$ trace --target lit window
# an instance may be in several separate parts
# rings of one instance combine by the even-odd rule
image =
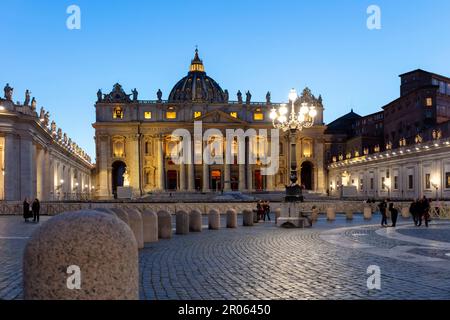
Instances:
[[[230,112],[230,116],[234,118],[235,118],[239,117],[237,116],[237,112]]]
[[[429,189],[427,190],[431,189],[431,176],[428,172],[426,175],[425,173],[425,189]]]
[[[260,121],[264,120],[264,114],[259,112],[255,112],[254,115],[254,117],[253,117],[255,121]]]
[[[118,107],[114,108],[113,114],[113,118],[116,119],[123,119],[123,109],[121,107]]]
[[[152,112],[148,111],[144,112],[144,118],[147,119],[151,119],[152,117]]]
[[[166,112],[166,118],[169,119],[176,119],[177,117],[177,115],[176,111],[170,111]]]
[[[202,116],[202,112],[198,111],[195,111],[194,114],[194,118],[198,118]]]
[[[428,107],[432,107],[433,103],[433,99],[431,98],[426,98],[426,106]]]

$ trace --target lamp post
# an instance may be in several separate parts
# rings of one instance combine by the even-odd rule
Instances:
[[[288,96],[291,106],[290,114],[286,104],[282,104],[277,110],[275,107],[271,109],[270,118],[273,123],[274,128],[283,130],[283,132],[289,131],[289,139],[290,171],[291,180],[294,184],[297,180],[297,168],[291,145],[293,139],[298,131],[302,131],[305,128],[311,128],[314,124],[314,120],[317,115],[317,111],[315,107],[305,102],[301,103],[299,110],[296,111],[295,103],[298,99],[298,95],[296,89],[291,89]]]

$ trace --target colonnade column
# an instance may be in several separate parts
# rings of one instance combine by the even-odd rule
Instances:
[[[158,188],[162,191],[166,190],[165,189],[165,179],[164,160],[163,141],[163,136],[161,135],[162,136],[158,136],[157,140],[158,148],[158,178],[159,176]]]
[[[195,188],[195,173],[194,162],[195,146],[193,140],[191,143],[191,154],[189,155],[190,159],[190,163],[188,165],[188,191],[192,192]]]
[[[225,147],[225,154],[224,171],[224,175],[223,190],[226,191],[231,191],[231,186],[230,167],[231,159],[230,159]]]

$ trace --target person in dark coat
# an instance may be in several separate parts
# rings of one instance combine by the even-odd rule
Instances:
[[[398,216],[398,210],[395,208],[393,203],[390,203],[389,208],[390,214],[391,212],[392,227],[396,227],[396,224]]]
[[[26,223],[27,222],[28,222],[29,215],[30,209],[30,205],[27,198],[26,197],[23,203],[23,217]]]
[[[38,199],[36,198],[33,203],[32,206],[33,218],[33,222],[35,222],[39,223],[40,213],[40,203]]]
[[[420,200],[420,204],[419,217],[418,226],[421,226],[422,224],[422,220],[424,219],[426,227],[428,227],[428,223],[430,218],[430,202],[424,195],[423,199]]]
[[[381,226],[384,227],[388,225],[387,220],[387,204],[385,200],[384,200],[380,202],[378,206],[382,215],[382,217]]]

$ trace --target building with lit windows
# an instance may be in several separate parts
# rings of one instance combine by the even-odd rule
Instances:
[[[284,190],[285,185],[289,183],[289,159],[294,159],[301,182],[308,190],[321,193],[326,193],[326,164],[324,160],[325,144],[322,97],[316,98],[307,87],[299,97],[295,104],[306,102],[316,107],[317,113],[314,126],[297,134],[294,141],[290,140],[283,134],[279,140],[279,171],[273,175],[263,175],[261,170],[264,165],[257,160],[269,151],[271,139],[254,147],[251,141],[247,139],[244,145],[238,145],[246,153],[246,163],[238,163],[237,156],[239,152],[236,141],[232,141],[232,164],[212,163],[175,164],[170,156],[179,146],[180,142],[172,137],[173,131],[180,128],[187,129],[194,135],[194,121],[201,121],[203,133],[211,129],[217,130],[222,134],[197,144],[192,143],[193,154],[201,156],[202,150],[207,150],[225,157],[224,152],[226,144],[226,129],[258,130],[267,128],[269,135],[273,125],[269,117],[271,109],[280,105],[272,102],[268,92],[265,102],[252,102],[250,92],[243,94],[239,91],[236,96],[236,100],[231,101],[227,90],[223,90],[217,82],[206,74],[204,65],[196,50],[187,75],[177,82],[169,94],[167,100],[163,100],[163,94],[159,89],[156,100],[139,100],[136,88],[128,95],[118,83],[109,94],[103,94],[99,89],[96,107],[96,121],[93,125],[95,130],[97,164],[96,173],[96,189],[98,199],[110,199],[116,196],[117,188],[128,184],[132,188],[134,197],[143,196],[150,192],[161,192],[166,190],[184,192],[239,191],[243,192]],[[251,151],[257,159],[256,164],[247,160]],[[124,181],[126,171],[128,181]],[[296,153],[292,158],[289,153]],[[224,147],[215,148],[218,144]]]

